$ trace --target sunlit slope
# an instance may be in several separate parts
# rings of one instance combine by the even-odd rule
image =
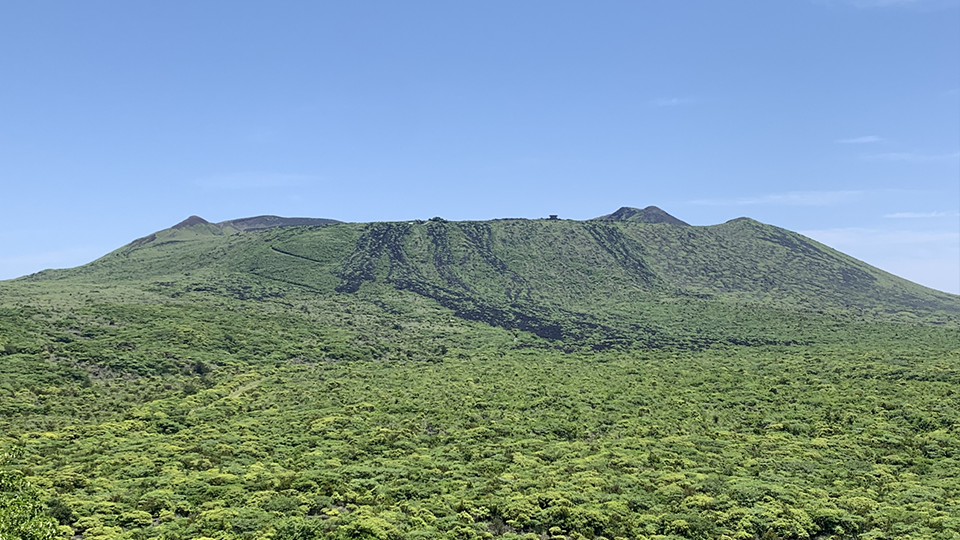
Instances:
[[[23,279],[36,281],[59,280],[93,283],[130,282],[152,287],[159,283],[236,295],[266,290],[334,297],[348,294],[397,313],[405,310],[398,294],[419,296],[462,318],[530,332],[548,339],[590,343],[600,348],[629,343],[661,345],[673,342],[696,343],[730,340],[736,343],[786,343],[807,340],[805,328],[821,313],[849,319],[861,318],[955,324],[960,314],[960,299],[891,275],[791,231],[743,218],[715,226],[695,227],[671,222],[536,220],[511,219],[476,222],[421,221],[275,228],[256,232],[220,231],[205,222],[164,231],[130,244],[90,264],[71,270],[49,271]]]
[[[697,228],[652,208],[624,209],[587,223],[557,219],[305,225],[269,216],[214,224],[195,218],[133,242],[87,265],[0,282],[0,455],[12,456],[0,472],[21,470],[67,538],[301,538],[694,538],[956,538],[960,488],[956,479],[960,334],[957,297],[910,284],[792,232],[744,219]]]
[[[704,227],[624,226],[624,233],[647,248],[651,256],[646,260],[653,269],[673,286],[685,291],[740,298],[750,298],[776,304],[791,304],[827,309],[857,309],[891,314],[901,311],[926,314],[939,312],[956,315],[960,309],[960,297],[928,288],[895,276],[794,232],[746,218],[739,218],[719,225]]]

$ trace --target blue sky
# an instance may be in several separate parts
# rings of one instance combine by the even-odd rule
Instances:
[[[194,213],[212,221],[264,214],[370,221],[420,218],[475,219],[546,216],[587,219],[627,206],[656,205],[691,223],[706,226],[744,215],[805,234],[889,271],[940,290],[960,293],[960,0],[832,0],[640,2],[567,2],[557,0],[512,2],[25,2],[0,4],[0,183],[0,280],[47,268],[79,265]]]

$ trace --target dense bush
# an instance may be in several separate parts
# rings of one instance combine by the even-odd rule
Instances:
[[[89,266],[0,284],[0,449],[16,456],[0,465],[0,538],[160,539],[345,539],[354,538],[655,539],[958,538],[960,522],[960,340],[954,315],[934,309],[957,299],[907,288],[889,297],[877,296],[867,277],[850,270],[853,308],[838,308],[830,280],[793,276],[807,285],[764,293],[764,276],[716,247],[737,242],[799,273],[850,262],[821,248],[814,260],[798,262],[783,246],[803,239],[746,222],[704,235],[676,230],[538,223],[544,234],[524,245],[519,224],[473,225],[437,221],[406,226],[298,229],[125,248]],[[681,290],[654,278],[686,260]],[[676,257],[645,257],[644,246],[655,244]],[[915,300],[914,318],[890,316]],[[756,234],[771,235],[778,247],[756,242]],[[824,293],[817,306],[797,299]],[[357,290],[335,291],[349,281]],[[527,288],[499,289],[506,282]]]

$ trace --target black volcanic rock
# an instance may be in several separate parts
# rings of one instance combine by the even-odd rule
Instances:
[[[624,221],[646,223],[666,223],[679,226],[689,226],[689,224],[669,214],[656,206],[649,206],[643,209],[639,209],[630,207],[622,207],[613,213],[595,218],[590,221]]]

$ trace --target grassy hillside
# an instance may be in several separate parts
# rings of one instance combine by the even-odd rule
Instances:
[[[33,275],[27,281],[166,283],[194,282],[201,287],[307,290],[330,298],[348,295],[380,304],[399,292],[411,292],[454,312],[457,317],[529,332],[548,339],[603,348],[632,344],[697,346],[723,340],[751,343],[808,342],[811,338],[801,330],[825,314],[854,319],[915,321],[954,325],[960,320],[960,303],[956,296],[928,289],[886,273],[790,231],[744,219],[710,227],[632,221],[499,220],[486,222],[434,221],[291,227],[229,235],[205,222],[167,230],[135,242],[83,268]]]
[[[59,537],[193,539],[614,538],[957,538],[960,534],[960,415],[959,298],[909,283],[789,231],[743,219],[711,227],[692,227],[647,209],[588,222],[556,220],[443,221],[242,228],[195,222],[155,233],[77,269],[48,271],[0,284],[0,456],[0,499],[27,501],[37,528],[39,508],[60,525]]]

